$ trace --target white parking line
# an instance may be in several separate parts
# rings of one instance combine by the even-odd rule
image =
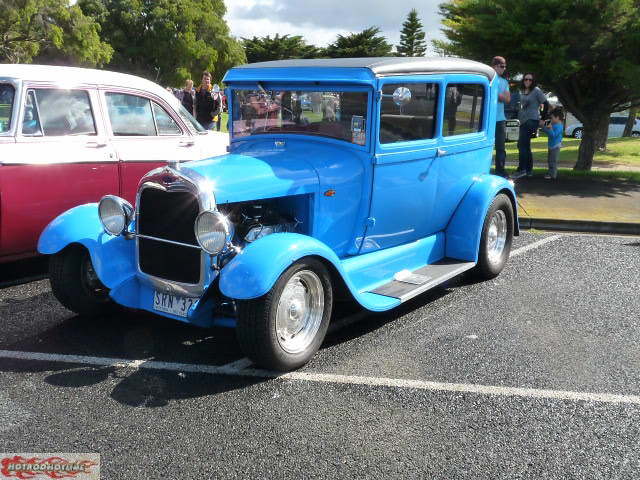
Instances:
[[[640,405],[640,396],[603,393],[582,392],[469,384],[447,383],[418,380],[330,374],[298,371],[297,372],[282,373],[263,370],[230,368],[230,364],[223,366],[203,365],[100,357],[0,350],[0,358],[9,359],[67,363],[96,366],[112,366],[116,367],[225,375],[245,377],[281,379],[325,383],[345,384],[447,392],[468,393],[483,395],[591,402]]]
[[[546,237],[533,243],[514,250],[510,253],[510,257],[518,256],[528,251],[539,247],[547,243],[549,243],[562,238],[562,235],[551,235],[553,236]]]
[[[239,371],[243,370],[252,365],[252,361],[247,358],[242,358],[238,360],[222,366],[222,367],[219,368],[225,369],[231,371]]]

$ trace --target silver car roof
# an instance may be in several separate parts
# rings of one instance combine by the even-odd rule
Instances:
[[[496,73],[494,69],[487,65],[475,61],[457,58],[445,57],[366,57],[361,58],[313,59],[297,59],[262,62],[247,64],[235,67],[237,69],[274,68],[298,68],[302,67],[317,68],[365,68],[370,70],[375,76],[419,74],[440,73],[466,73],[481,74],[492,80]]]

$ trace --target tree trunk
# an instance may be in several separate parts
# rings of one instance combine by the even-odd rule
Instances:
[[[580,143],[577,161],[573,170],[591,170],[594,155],[598,148],[598,142],[602,142],[602,131],[608,132],[609,118],[609,113],[602,115],[594,115],[589,118],[589,121],[585,122],[583,126],[583,136]]]
[[[607,141],[608,137],[609,123],[605,123],[598,128],[596,135],[596,147],[598,151],[606,151]]]
[[[629,111],[629,115],[627,121],[625,125],[624,131],[622,136],[625,137],[630,137],[632,133],[635,122],[636,116],[638,112],[638,107],[632,107]]]

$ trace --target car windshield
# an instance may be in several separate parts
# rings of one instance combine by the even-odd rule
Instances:
[[[13,86],[8,84],[0,84],[0,133],[6,132],[10,129],[11,123],[11,117],[15,91]]]
[[[233,104],[232,134],[234,138],[251,135],[281,133],[315,135],[333,138],[361,145],[365,144],[366,134],[365,130],[368,98],[367,92],[357,91],[265,90],[261,89],[253,90],[234,89],[232,94]]]

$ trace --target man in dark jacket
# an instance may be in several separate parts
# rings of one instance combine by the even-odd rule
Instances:
[[[214,127],[213,117],[219,114],[220,104],[220,100],[215,98],[212,93],[211,74],[207,71],[203,72],[201,85],[196,89],[195,98],[195,103],[196,119],[207,131]]]

